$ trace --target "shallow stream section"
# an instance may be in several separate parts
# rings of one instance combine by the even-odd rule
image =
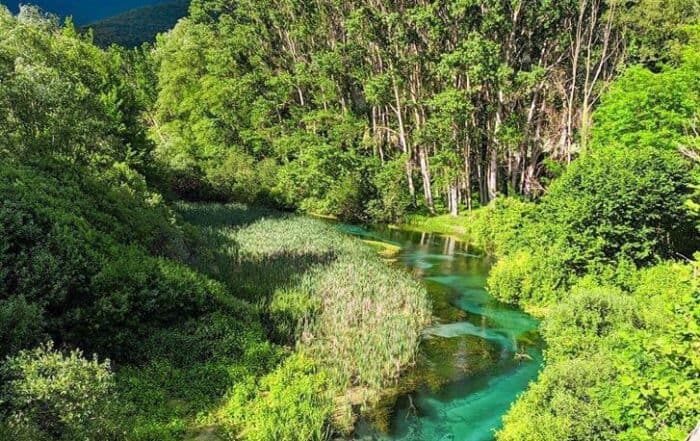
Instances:
[[[543,362],[541,341],[537,333],[538,321],[520,310],[499,302],[486,292],[485,285],[491,262],[480,252],[453,238],[426,233],[418,233],[378,227],[362,228],[356,226],[338,225],[343,231],[372,242],[390,245],[395,252],[390,259],[393,264],[411,272],[425,283],[433,305],[434,324],[424,331],[416,365],[407,372],[393,391],[388,391],[386,399],[358,423],[354,439],[360,441],[492,441],[504,415],[517,397],[538,374]]]

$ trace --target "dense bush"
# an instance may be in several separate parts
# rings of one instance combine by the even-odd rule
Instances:
[[[40,343],[44,336],[43,332],[45,324],[43,310],[36,304],[28,302],[22,295],[18,296],[11,296],[0,301],[0,358],[4,359],[6,356],[17,353],[21,349],[33,347]]]
[[[512,408],[505,420],[505,428],[499,433],[498,440],[535,439],[544,441],[590,439],[630,441],[672,440],[683,439],[696,423],[700,415],[695,404],[700,397],[700,379],[697,375],[700,358],[697,350],[700,346],[700,293],[697,276],[693,275],[694,267],[669,263],[634,272],[630,279],[634,281],[632,291],[626,291],[614,286],[602,286],[588,280],[580,282],[569,297],[549,311],[543,325],[543,335],[548,345],[546,352],[547,364],[539,379]]]
[[[80,351],[73,351],[66,355],[54,350],[52,344],[48,344],[31,351],[23,351],[4,362],[0,368],[0,376],[2,383],[0,390],[0,413],[4,416],[0,432],[12,439],[30,436],[37,440],[59,439],[63,440],[86,439],[98,439],[111,436],[108,430],[107,413],[114,381],[109,361],[100,362],[95,358],[91,360],[84,359]]]
[[[612,85],[611,90],[605,94],[602,104],[595,112],[595,124],[593,130],[593,144],[601,146],[643,146],[675,151],[690,132],[697,110],[700,105],[700,78],[698,78],[697,66],[693,66],[689,60],[679,68],[666,69],[660,73],[655,73],[641,67],[632,67]]]
[[[327,424],[333,408],[332,393],[334,386],[312,360],[302,354],[298,354],[289,358],[274,372],[260,379],[257,383],[251,382],[237,386],[223,411],[228,429],[229,439],[238,439],[242,436],[245,440],[256,441],[278,440],[283,441],[305,440],[314,441],[322,441],[328,438]]]
[[[116,186],[111,178],[75,177],[68,172],[55,179],[36,169],[0,165],[0,193],[3,203],[0,213],[0,261],[2,265],[2,300],[19,313],[17,295],[26,300],[26,307],[38,312],[33,331],[21,326],[17,328],[17,339],[25,332],[43,330],[62,342],[70,342],[87,349],[124,358],[138,341],[137,335],[147,335],[149,326],[164,326],[209,310],[226,294],[220,286],[188,269],[184,265],[152,254],[186,258],[185,234],[173,224],[173,214],[157,201],[126,183]],[[17,323],[22,324],[20,314]]]
[[[601,264],[606,265],[626,258],[638,264],[652,263],[661,258],[673,257],[675,250],[690,255],[697,245],[692,239],[691,229],[683,204],[688,195],[689,167],[675,152],[664,152],[650,147],[637,146],[628,148],[618,147],[600,148],[574,162],[564,175],[552,186],[541,207],[546,219],[566,233],[566,245],[575,249],[574,268],[579,271]]]
[[[505,428],[496,434],[499,441],[515,441],[528,440],[549,441],[574,440],[609,441],[614,439],[616,429],[603,409],[601,401],[594,391],[597,386],[616,381],[615,372],[606,356],[594,353],[587,353],[585,357],[577,358],[557,363],[549,363],[538,379],[514,405],[504,419]]]
[[[634,265],[650,265],[663,259],[676,257],[676,253],[691,255],[699,247],[693,224],[684,205],[689,196],[690,165],[676,153],[649,147],[599,147],[576,160],[551,187],[548,193],[536,207],[520,206],[516,203],[509,203],[503,209],[500,202],[486,210],[491,213],[485,217],[491,226],[480,232],[501,257],[488,282],[493,293],[505,299],[538,302],[552,298],[553,291],[568,289],[575,283],[575,279],[588,273],[603,273],[626,263]]]
[[[592,286],[576,286],[565,300],[553,307],[548,319],[544,323],[542,329],[543,336],[550,346],[547,353],[548,359],[553,361],[583,354],[595,353],[601,341],[607,338],[622,326],[639,326],[641,321],[638,315],[638,306],[633,298],[628,294],[619,289],[612,287],[602,287],[592,284]]]
[[[554,247],[536,250],[522,250],[509,254],[498,260],[491,270],[487,283],[488,289],[502,300],[507,302],[514,303],[522,302],[532,304],[543,303],[558,298],[567,287],[571,276],[570,270],[566,266],[566,255]]]
[[[413,204],[410,195],[405,192],[406,185],[405,161],[402,157],[394,160],[388,161],[381,165],[372,178],[372,184],[377,190],[377,196],[368,202],[367,211],[367,216],[374,221],[387,223],[404,221]]]
[[[510,252],[519,249],[528,244],[532,237],[538,233],[534,217],[537,213],[535,204],[512,198],[498,198],[485,208],[474,212],[470,229],[472,240],[478,242],[478,245],[496,256],[505,256]]]
[[[34,7],[25,5],[17,18],[13,17],[5,7],[0,7],[0,74],[3,85],[0,92],[0,153],[33,162],[54,158],[76,163],[108,166],[115,162],[125,162],[132,166],[147,167],[149,154],[152,146],[140,121],[140,111],[145,102],[142,85],[136,72],[138,63],[128,64],[137,59],[121,49],[100,50],[86,38],[79,36],[71,24],[59,27],[56,19],[46,15]]]

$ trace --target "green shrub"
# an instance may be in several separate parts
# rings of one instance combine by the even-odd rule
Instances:
[[[549,346],[547,356],[550,361],[577,357],[596,352],[597,348],[603,344],[613,344],[600,342],[622,329],[641,326],[641,320],[638,315],[639,307],[632,297],[613,287],[587,286],[576,286],[562,301],[552,308],[543,324],[542,334]]]
[[[190,254],[186,229],[178,227],[174,216],[159,199],[148,192],[142,178],[119,165],[100,178],[87,171],[80,177],[75,167],[56,172],[54,163],[46,168],[15,167],[0,163],[0,196],[4,202],[0,208],[0,260],[2,282],[0,301],[20,295],[38,311],[36,323],[44,325],[44,331],[57,340],[124,361],[132,357],[145,337],[155,329],[172,325],[223,307],[231,302],[223,286],[166,256],[184,259]],[[26,329],[18,325],[5,339],[21,341]],[[234,310],[244,306],[231,304]]]
[[[648,147],[635,148],[601,148],[574,161],[561,178],[554,183],[540,204],[536,206],[513,202],[498,202],[483,214],[476,227],[480,236],[493,245],[501,258],[489,277],[489,286],[494,294],[508,301],[527,301],[551,299],[556,291],[562,292],[574,285],[577,278],[590,273],[609,279],[623,275],[615,269],[656,263],[661,259],[675,257],[675,252],[692,253],[698,245],[691,220],[683,206],[687,197],[689,178],[687,164],[672,152],[660,152]]]
[[[48,439],[103,439],[110,436],[106,418],[107,407],[112,396],[113,378],[108,360],[101,362],[95,357],[91,360],[86,360],[78,350],[65,354],[55,351],[51,343],[31,351],[24,351],[6,361],[0,369],[3,382],[1,393],[2,399],[0,408],[10,429],[20,434],[26,431],[37,434]]]
[[[518,441],[527,440],[550,441],[608,441],[613,440],[618,429],[604,410],[601,401],[596,392],[598,388],[616,381],[616,373],[610,362],[607,354],[588,353],[584,356],[557,363],[548,364],[537,380],[513,406],[504,418],[504,428],[497,433],[497,440],[502,441]]]
[[[500,300],[510,303],[519,303],[527,305],[543,304],[561,296],[571,282],[571,274],[563,261],[565,257],[559,254],[553,249],[535,251],[521,250],[505,256],[497,261],[490,272],[487,282],[488,290]]]
[[[504,256],[511,252],[530,245],[530,240],[539,240],[536,221],[537,207],[534,203],[526,202],[513,198],[507,198],[499,197],[487,206],[473,213],[471,227],[473,238],[482,248],[497,256]]]
[[[255,158],[238,149],[233,149],[226,153],[223,159],[212,161],[212,165],[207,167],[207,174],[206,178],[217,198],[223,201],[237,201],[243,203],[252,203],[258,201],[265,190],[264,184],[270,184],[262,181],[255,166]]]
[[[683,207],[688,191],[688,166],[676,153],[660,151],[653,148],[640,146],[632,148],[611,147],[598,149],[574,161],[565,174],[553,184],[540,209],[548,224],[557,226],[564,236],[567,246],[572,248],[573,256],[572,269],[580,273],[591,265],[614,263],[622,259],[628,259],[637,264],[655,263],[659,258],[674,257],[674,250],[691,254],[697,245],[690,232],[692,227]]]
[[[407,183],[405,157],[402,156],[397,159],[386,162],[379,167],[372,177],[372,184],[377,190],[377,197],[369,201],[367,205],[367,214],[373,221],[388,223],[402,221],[410,209],[413,204],[410,194],[406,193]]]
[[[517,303],[522,299],[527,299],[532,297],[534,288],[528,278],[534,273],[537,264],[533,255],[528,251],[520,251],[499,260],[490,271],[488,281],[488,290],[494,295],[506,302]]]
[[[683,141],[700,107],[700,81],[698,77],[699,66],[691,63],[686,63],[679,67],[671,68],[667,67],[657,74],[640,66],[629,67],[614,83],[609,91],[603,96],[602,103],[595,111],[593,132],[593,144],[598,146],[647,147],[654,147],[660,150],[675,151]]]
[[[605,409],[624,429],[617,438],[622,441],[638,440],[643,441],[659,440],[664,441],[684,439],[700,417],[697,403],[700,398],[700,379],[697,374],[700,368],[700,281],[692,266],[675,263],[665,263],[639,272],[633,295],[638,306],[636,314],[643,319],[645,326],[631,331],[623,329],[619,332],[619,341],[613,352],[612,361],[620,373],[619,380],[602,389],[601,393],[606,397]]]
[[[625,292],[620,287],[599,285],[592,276],[581,280],[571,293],[550,309],[543,323],[542,334],[547,344],[546,353],[547,365],[536,384],[532,385],[505,417],[505,426],[498,436],[499,441],[521,439],[591,439],[629,441],[675,440],[684,438],[700,417],[696,403],[700,397],[700,379],[697,375],[700,359],[698,350],[700,338],[700,293],[697,276],[693,274],[693,265],[667,263],[635,271]]]
[[[236,387],[224,411],[227,424],[227,432],[230,438],[236,439],[240,436],[249,441],[285,441],[308,440],[321,441],[327,438],[326,426],[333,408],[333,403],[331,394],[333,385],[311,359],[300,353],[289,358],[279,367],[270,374],[264,377],[257,383],[250,383]]]

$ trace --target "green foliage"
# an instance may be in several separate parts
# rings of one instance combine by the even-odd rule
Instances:
[[[367,215],[372,219],[379,222],[395,222],[402,221],[413,205],[410,195],[405,192],[406,185],[405,158],[399,158],[387,162],[381,165],[379,169],[372,177],[372,184],[377,190],[378,196],[368,203],[367,211]]]
[[[0,77],[4,84],[0,91],[0,150],[4,155],[34,162],[54,158],[84,165],[88,164],[108,166],[116,161],[142,165],[151,147],[139,122],[140,114],[131,74],[125,65],[126,60],[121,51],[102,51],[80,36],[69,23],[63,29],[31,7],[23,7],[24,14],[15,20],[3,6],[0,10]]]
[[[0,370],[3,383],[0,393],[2,397],[0,408],[9,432],[25,436],[28,432],[40,439],[98,439],[109,434],[106,430],[105,415],[107,401],[111,395],[114,380],[109,361],[99,362],[96,357],[91,360],[84,359],[80,351],[73,351],[65,355],[54,350],[52,344],[48,344],[31,351],[23,351],[6,361]]]
[[[512,303],[522,302],[528,304],[537,304],[549,301],[559,297],[566,288],[570,275],[566,266],[564,254],[553,248],[548,248],[544,250],[525,250],[517,251],[498,260],[489,275],[488,284],[489,291],[495,294],[504,301]]]
[[[587,279],[574,288],[570,296],[550,310],[543,326],[543,335],[547,343],[546,355],[548,363],[540,378],[513,407],[505,419],[505,427],[499,434],[498,440],[530,439],[662,440],[682,439],[694,426],[698,417],[697,401],[700,382],[696,374],[700,360],[698,356],[700,299],[697,279],[691,266],[668,263],[635,272],[632,278],[635,282],[631,292],[612,286],[601,286]]]
[[[39,344],[43,338],[43,329],[45,325],[45,321],[43,312],[39,306],[29,302],[22,296],[12,296],[8,298],[0,301],[0,357],[4,358],[9,355],[17,353],[21,349],[35,346]]]
[[[512,198],[499,198],[475,213],[472,220],[473,241],[475,241],[486,250],[497,256],[503,256],[514,250],[518,249],[527,243],[531,236],[536,233],[533,220],[536,215],[535,204]]]
[[[690,133],[700,108],[700,66],[685,62],[679,67],[665,69],[658,74],[638,66],[629,68],[612,86],[604,96],[601,106],[595,111],[595,122],[593,130],[593,144],[600,146],[639,146],[666,149],[676,151]]]
[[[4,289],[3,297],[24,296],[30,308],[41,311],[46,323],[38,322],[51,335],[61,341],[69,341],[90,350],[99,348],[106,353],[126,357],[135,335],[145,335],[149,324],[156,326],[172,323],[183,317],[190,317],[212,308],[224,295],[221,287],[175,262],[150,255],[161,254],[183,259],[186,255],[185,234],[172,224],[173,216],[157,199],[149,201],[149,195],[119,179],[90,177],[74,178],[67,174],[60,178],[47,177],[41,172],[26,168],[0,166],[0,190],[4,203],[0,215],[2,276]],[[122,186],[113,186],[112,182],[123,182]]]
[[[215,200],[221,195],[210,188],[212,175],[237,183],[236,175],[212,173],[224,158],[237,154],[244,170],[270,160],[279,168],[278,185],[258,184],[276,205],[354,220],[396,221],[421,201],[429,213],[447,206],[452,213],[475,198],[486,204],[505,188],[527,196],[541,194],[542,161],[558,162],[572,153],[579,111],[588,112],[595,95],[623,58],[622,22],[618,22],[619,9],[599,1],[551,1],[527,0],[514,4],[504,1],[391,2],[383,5],[368,0],[345,4],[327,0],[313,8],[305,2],[278,0],[255,1],[197,0],[191,3],[190,16],[180,21],[170,33],[160,36],[155,47],[159,88],[151,134],[156,143],[159,162],[187,176],[187,187],[175,180],[169,188],[191,200]],[[258,187],[226,196],[226,200],[256,201]],[[559,87],[563,71],[571,77],[572,87]],[[572,24],[578,22],[578,39],[574,42]],[[560,128],[567,115],[572,127]]]
[[[283,441],[306,440],[320,441],[327,439],[326,424],[333,409],[331,390],[333,384],[328,381],[327,375],[319,371],[313,360],[302,354],[297,354],[289,358],[280,366],[270,374],[260,379],[258,383],[241,384],[235,388],[223,411],[229,424],[229,437],[236,440],[240,436],[247,440],[256,441],[279,440]]]
[[[245,203],[260,201],[271,200],[269,193],[276,183],[277,171],[278,167],[274,161],[261,161],[256,164],[255,159],[244,152],[232,149],[221,161],[212,161],[212,165],[208,166],[206,179],[210,185],[215,198],[222,200],[235,200]]]
[[[699,399],[698,316],[700,309],[697,262],[682,264],[672,262],[681,255],[691,256],[698,249],[697,236],[686,208],[697,170],[695,121],[698,109],[698,63],[690,45],[681,64],[655,73],[640,67],[630,68],[610,89],[594,116],[593,146],[571,164],[532,211],[519,222],[511,222],[500,240],[515,243],[498,246],[499,235],[490,235],[502,257],[489,278],[489,287],[504,299],[543,306],[546,316],[541,330],[547,344],[547,365],[537,381],[512,408],[498,437],[499,441],[522,439],[561,440],[590,439],[628,441],[675,440],[685,438],[700,416],[694,403]],[[554,295],[540,295],[555,287]],[[561,278],[547,279],[557,273]]]
[[[598,147],[573,162],[536,207],[511,202],[499,210],[499,204],[485,211],[484,222],[477,222],[477,229],[500,257],[489,279],[489,285],[493,293],[509,301],[540,302],[557,298],[556,291],[566,290],[575,284],[575,279],[588,273],[603,275],[611,268],[630,263],[634,266],[654,264],[662,259],[674,258],[678,252],[689,256],[699,247],[684,205],[689,196],[690,166],[677,153],[639,144],[635,147]],[[479,229],[480,223],[488,226]]]
[[[565,440],[569,441],[582,440],[609,441],[615,439],[616,428],[603,411],[600,399],[595,392],[596,386],[615,382],[615,373],[604,354],[587,353],[585,357],[577,358],[557,363],[549,363],[538,379],[514,405],[504,419],[504,428],[497,433],[497,440],[502,441],[530,440],[553,441]]]
[[[599,148],[574,162],[567,171],[551,188],[541,206],[546,218],[563,230],[566,235],[566,244],[574,250],[574,269],[579,271],[584,268],[628,259],[638,264],[650,263],[660,258],[673,257],[673,251],[692,252],[697,245],[688,240],[688,222],[682,205],[687,197],[688,173],[689,167],[676,153],[662,151],[649,147],[638,145],[633,148],[611,147]]]
[[[609,338],[619,327],[627,325],[638,326],[641,320],[638,316],[638,306],[633,298],[619,289],[611,287],[602,287],[592,283],[592,286],[577,286],[568,295],[564,301],[554,306],[543,326],[542,331],[543,336],[550,346],[547,353],[548,360],[552,361],[570,358],[582,354],[595,353],[600,345],[600,341]]]
[[[323,143],[315,144],[312,138],[307,145],[298,145],[290,144],[291,148],[298,148],[300,152],[297,159],[281,167],[278,177],[277,190],[283,197],[284,203],[293,206],[297,206],[309,212],[320,214],[335,214],[346,219],[357,219],[363,217],[362,196],[363,188],[365,184],[362,174],[364,165],[361,158],[354,151],[340,152],[330,144]]]
[[[696,211],[698,82],[697,28],[673,22],[692,23],[694,3],[636,1],[617,18],[605,2],[515,2],[478,2],[354,4],[196,0],[188,17],[144,51],[101,50],[74,29],[28,6],[16,19],[0,5],[0,356],[10,356],[0,363],[0,438],[24,440],[100,439],[169,440],[207,436],[212,426],[231,439],[271,440],[326,439],[356,407],[372,400],[412,362],[422,327],[431,319],[424,290],[408,275],[387,267],[371,250],[318,221],[236,205],[179,205],[182,216],[198,225],[186,225],[153,188],[184,199],[265,203],[354,220],[400,221],[415,205],[409,186],[422,187],[426,200],[458,192],[452,207],[466,201],[477,181],[484,203],[501,187],[535,195],[542,163],[556,179],[538,204],[503,198],[468,218],[411,219],[442,232],[472,235],[498,257],[488,287],[503,300],[544,307],[548,363],[539,381],[512,407],[500,439],[679,440],[697,420],[700,318],[697,264],[659,263],[697,250],[697,234],[686,211]],[[566,101],[573,118],[581,96],[600,90],[581,69],[599,64],[601,79],[612,75],[618,53],[604,54],[599,42],[584,49],[586,64],[570,55],[569,32],[582,7],[593,16],[622,19],[635,58],[655,70],[632,66],[604,95],[594,118],[592,145],[563,171],[557,161],[572,151],[555,140]],[[115,359],[117,370],[111,374],[108,362],[84,359],[77,347]],[[561,72],[572,72],[572,95],[560,93]],[[598,19],[586,24],[593,40],[604,32]],[[63,352],[36,345],[48,339],[59,343]],[[610,44],[620,47],[618,26],[615,21]]]
[[[619,18],[625,28],[629,54],[633,62],[643,63],[648,67],[654,68],[666,63],[676,61],[680,47],[688,41],[687,29],[689,25],[697,24],[700,13],[700,3],[696,0],[636,0],[631,2],[627,2]]]

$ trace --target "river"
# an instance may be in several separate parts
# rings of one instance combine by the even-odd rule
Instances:
[[[432,234],[395,230],[381,227],[365,229],[353,226],[342,226],[343,231],[369,240],[382,242],[401,248],[391,262],[413,273],[424,282],[433,304],[434,324],[424,331],[415,367],[409,370],[386,400],[358,423],[354,439],[362,441],[378,440],[427,441],[437,440],[472,441],[492,441],[504,415],[517,397],[538,374],[543,362],[541,341],[537,334],[538,321],[522,311],[497,301],[484,289],[491,262],[482,253],[455,239]]]

